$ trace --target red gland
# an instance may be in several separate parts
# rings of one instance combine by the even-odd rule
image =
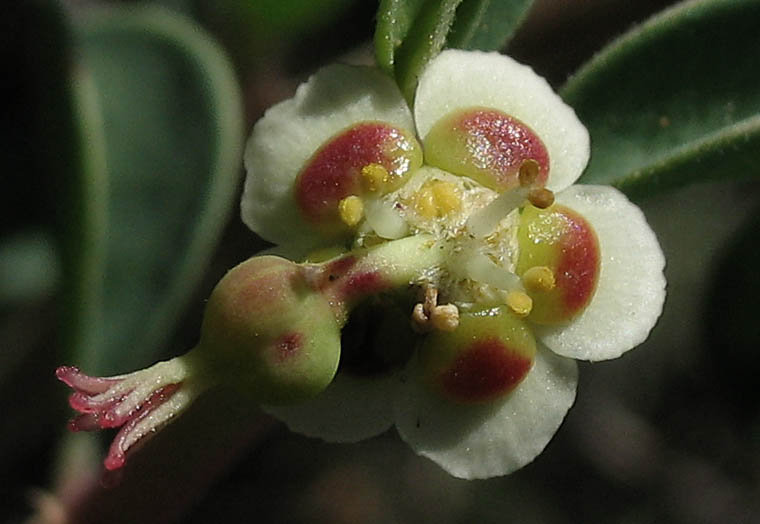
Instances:
[[[439,119],[424,139],[425,155],[427,163],[455,174],[469,177],[499,193],[518,186],[520,168],[526,160],[535,162],[539,170],[533,183],[542,187],[548,178],[550,161],[548,151],[538,135],[525,123],[498,110],[474,107],[453,112]]]
[[[516,271],[523,278],[531,268],[538,267],[550,269],[556,283],[546,289],[535,288],[526,281],[527,291],[534,303],[529,319],[540,324],[555,325],[568,323],[584,311],[594,296],[601,268],[601,259],[599,243],[592,225],[578,213],[561,205],[555,205],[542,210],[528,204],[523,210],[518,237],[520,253]]]
[[[421,165],[422,157],[420,148],[414,137],[388,124],[377,122],[362,122],[340,133],[325,144],[313,155],[299,175],[295,187],[296,202],[304,217],[311,223],[326,232],[341,232],[345,226],[339,216],[338,206],[341,200],[352,195],[361,195],[373,189],[381,194],[399,186],[410,172]],[[382,166],[388,176],[382,187],[369,188],[363,180],[362,170],[371,165]]]
[[[461,314],[458,328],[452,332],[436,331],[429,334],[420,349],[419,361],[424,379],[434,391],[457,403],[483,403],[499,399],[510,393],[518,386],[531,370],[536,355],[536,344],[532,334],[526,323],[514,315],[504,305]]]
[[[463,348],[450,367],[441,374],[440,381],[444,390],[453,397],[465,402],[479,402],[491,400],[511,391],[522,381],[532,366],[533,361],[532,356],[526,356],[497,337],[483,340],[476,340],[469,347]]]

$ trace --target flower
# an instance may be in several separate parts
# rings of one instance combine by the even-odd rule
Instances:
[[[122,468],[131,449],[184,411],[210,387],[231,387],[241,401],[258,403],[295,431],[333,441],[358,441],[395,427],[408,445],[459,478],[481,478],[507,474],[530,462],[544,449],[574,402],[577,380],[576,359],[599,360],[615,358],[645,340],[661,312],[665,294],[664,257],[641,211],[614,188],[573,185],[589,160],[589,136],[571,109],[531,70],[500,54],[447,50],[431,61],[419,79],[413,113],[391,79],[375,68],[332,65],[319,71],[298,89],[294,97],[271,108],[254,127],[244,158],[248,174],[241,203],[242,218],[256,233],[278,245],[270,254],[253,257],[230,270],[215,287],[206,306],[198,345],[186,354],[137,372],[111,377],[90,377],[71,365],[58,368],[56,376],[74,390],[68,402],[80,414],[69,423],[73,431],[120,427],[104,462],[107,469]]]
[[[574,360],[613,359],[644,341],[661,312],[665,294],[664,256],[641,211],[613,187],[574,185],[589,159],[588,132],[547,83],[529,68],[499,54],[446,50],[431,62],[420,77],[412,113],[392,81],[374,68],[334,65],[323,68],[298,89],[294,97],[271,108],[255,126],[246,149],[245,163],[248,173],[241,205],[243,221],[253,230],[295,257],[336,244],[349,248],[380,244],[415,235],[431,235],[446,257],[415,281],[420,288],[446,299],[453,315],[460,314],[462,324],[452,331],[431,326],[435,311],[444,311],[434,298],[419,298],[417,327],[430,332],[410,343],[420,347],[409,360],[366,373],[342,364],[327,390],[300,404],[264,407],[294,431],[336,442],[358,441],[378,434],[395,425],[401,437],[418,453],[429,458],[457,477],[480,478],[507,474],[534,460],[554,435],[575,398],[577,370]],[[481,344],[479,356],[468,359],[457,352],[486,334],[484,312],[516,319],[536,347],[512,352],[530,364],[523,373]],[[391,353],[415,336],[389,327],[371,307],[363,323],[373,325],[365,354]],[[488,392],[488,375],[501,365],[517,374],[514,385],[496,375],[496,394]],[[470,322],[473,327],[458,349],[445,349]],[[453,378],[447,392],[443,370]]]

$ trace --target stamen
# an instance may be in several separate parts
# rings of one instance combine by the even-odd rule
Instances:
[[[513,312],[519,317],[524,317],[530,314],[533,303],[531,298],[525,293],[521,291],[510,291],[506,298],[506,303],[509,308]]]
[[[361,198],[354,195],[352,195],[345,198],[340,201],[338,207],[340,219],[347,225],[350,227],[354,227],[361,221],[364,216],[364,204]]]
[[[486,255],[482,253],[474,253],[467,258],[464,264],[464,271],[467,278],[505,291],[520,290],[522,289],[520,278],[514,273],[498,265],[494,262]]]
[[[452,304],[448,304],[444,305],[438,305],[431,310],[430,321],[433,329],[449,332],[456,330],[459,324],[459,311],[456,305]]]
[[[427,286],[425,290],[425,302],[424,304],[426,312],[429,314],[430,310],[437,305],[438,295],[438,289],[434,286]]]
[[[382,190],[389,179],[390,175],[386,168],[380,164],[375,163],[371,163],[364,166],[361,170],[361,174],[366,186],[369,191],[374,192]]]
[[[466,228],[469,233],[479,238],[483,238],[491,234],[498,225],[501,220],[514,210],[523,205],[530,191],[527,187],[521,186],[513,190],[508,190],[500,195],[486,206],[471,215],[467,221]]]
[[[365,213],[367,225],[381,238],[388,239],[396,239],[401,238],[408,233],[408,225],[404,218],[393,204],[382,199],[371,199],[366,204]]]
[[[518,171],[518,179],[521,187],[529,187],[533,186],[538,178],[540,171],[540,165],[535,159],[526,159],[521,164]]]
[[[412,327],[416,330],[422,332],[426,331],[427,326],[429,319],[427,315],[424,310],[424,305],[421,303],[416,303],[413,309],[411,318],[412,322]]]
[[[415,330],[419,332],[426,332],[432,329],[449,332],[456,330],[459,324],[459,311],[457,306],[453,304],[437,305],[438,291],[435,286],[427,286],[425,290],[425,299],[424,303],[417,303],[414,307],[412,313],[412,325]]]
[[[556,285],[555,275],[551,269],[545,266],[534,266],[525,271],[522,277],[523,283],[528,291],[541,292],[551,291]]]
[[[544,188],[535,188],[530,191],[528,195],[528,199],[532,205],[540,209],[544,209],[550,207],[554,202],[554,194],[551,190]]]

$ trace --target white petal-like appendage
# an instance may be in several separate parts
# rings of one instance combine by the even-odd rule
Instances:
[[[528,464],[543,450],[557,430],[574,401],[577,383],[577,366],[575,361],[558,356],[545,348],[539,347],[533,367],[521,384],[504,399],[484,405],[466,405],[453,403],[431,392],[429,388],[415,380],[409,379],[400,390],[395,402],[396,426],[401,437],[419,454],[431,459],[455,477],[467,479],[486,478],[508,474]]]
[[[615,358],[643,342],[661,314],[665,297],[664,256],[656,237],[640,209],[629,201],[619,190],[606,186],[576,185],[556,195],[556,202],[574,210],[586,218],[595,230],[600,246],[601,270],[595,293],[588,307],[570,325],[554,327],[536,326],[535,333],[549,348],[561,355],[591,361]]]
[[[455,50],[446,50],[431,61],[421,75],[415,98],[415,119],[419,136],[424,139],[432,127],[439,119],[453,111],[470,107],[485,107],[499,110],[527,124],[541,139],[548,150],[550,161],[549,179],[546,186],[553,191],[558,191],[570,185],[580,176],[588,161],[589,155],[589,136],[586,129],[569,106],[554,92],[549,84],[529,67],[518,63],[509,57],[500,54]]]
[[[414,127],[410,111],[393,81],[375,68],[340,65],[331,65],[320,70],[297,89],[295,96],[270,108],[254,127],[246,146],[244,162],[247,173],[241,204],[242,221],[266,240],[279,244],[288,243],[319,244],[317,234],[304,221],[294,199],[294,182],[307,161],[331,137],[361,121],[380,121],[413,132]]]
[[[393,425],[393,413],[392,402],[394,389],[398,386],[398,377],[394,375],[379,377],[357,377],[339,372],[326,390],[314,398],[298,404],[277,406],[262,406],[264,411],[284,422],[290,430],[311,437],[317,437],[329,442],[357,442],[377,435],[385,431]]]

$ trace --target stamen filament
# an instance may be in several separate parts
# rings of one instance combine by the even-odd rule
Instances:
[[[522,284],[519,276],[512,272],[498,265],[482,252],[468,255],[464,268],[466,276],[472,280],[484,284],[489,285],[495,288],[507,291],[518,290],[522,290]]]
[[[367,202],[366,209],[366,222],[375,232],[379,237],[392,240],[404,237],[408,232],[408,225],[396,208],[391,204],[378,199]]]
[[[468,219],[466,223],[466,231],[478,238],[484,238],[493,232],[501,221],[505,217],[514,210],[517,209],[523,205],[530,191],[528,187],[519,186],[518,188],[504,192],[483,208],[472,214]]]

